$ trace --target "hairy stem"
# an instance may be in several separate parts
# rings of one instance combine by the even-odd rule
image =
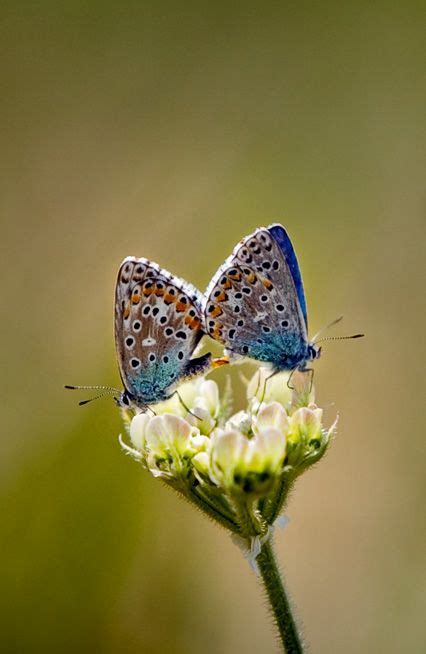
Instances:
[[[283,651],[287,654],[303,654],[302,642],[296,626],[291,607],[275,558],[274,552],[269,538],[263,545],[259,554],[256,559],[269,602],[272,613],[279,632],[283,647]]]
[[[269,525],[273,525],[281,512],[284,506],[288,496],[288,494],[294,481],[295,480],[284,475],[281,479],[273,497],[269,500],[267,500],[262,508],[262,514],[264,518]]]
[[[210,497],[205,496],[197,487],[191,487],[184,493],[188,500],[195,504],[211,518],[222,526],[234,533],[239,534],[240,532],[239,527],[230,514],[226,513],[223,508]]]

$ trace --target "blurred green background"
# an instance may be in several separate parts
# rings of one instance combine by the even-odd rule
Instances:
[[[312,333],[343,312],[346,318],[340,332],[366,331],[365,340],[327,345],[316,367],[316,392],[330,419],[340,412],[339,434],[325,461],[299,481],[289,506],[290,525],[276,536],[278,553],[312,653],[421,652],[424,646],[425,579],[424,574],[424,342],[424,205],[424,4],[415,2],[306,2],[272,3],[73,2],[2,2],[0,27],[2,140],[1,155],[2,382],[1,499],[1,652],[195,653],[274,652],[277,647],[257,581],[232,541],[121,453],[116,437],[122,428],[114,403],[107,399],[79,409],[76,396],[63,391],[63,383],[119,383],[113,342],[112,305],[116,271],[122,258],[129,254],[151,258],[202,288],[237,241],[257,226],[282,221],[292,236],[304,276]]]

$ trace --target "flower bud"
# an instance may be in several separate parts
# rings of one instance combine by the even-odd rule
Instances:
[[[270,427],[274,427],[284,434],[287,433],[289,426],[289,420],[286,412],[282,405],[276,401],[268,404],[261,404],[258,413],[253,416],[252,421],[252,428],[254,433],[257,433],[263,429]]]
[[[213,481],[231,494],[247,493],[261,495],[266,494],[274,484],[281,472],[284,460],[286,443],[283,435],[277,428],[269,427],[261,430],[251,438],[236,430],[225,431],[217,430],[213,436],[210,460],[210,474]]]
[[[147,465],[154,476],[162,476],[168,478],[179,478],[189,466],[190,460],[195,453],[205,450],[210,441],[206,437],[200,436],[199,431],[178,415],[167,414],[148,418],[144,433]],[[139,429],[139,423],[136,423],[135,430]],[[136,420],[137,415],[132,422]]]
[[[289,465],[296,466],[313,454],[317,453],[328,441],[328,433],[322,431],[322,409],[318,408],[314,405],[310,405],[310,407],[301,407],[294,412],[290,419],[290,423],[289,432],[287,436],[287,445],[288,461]]]
[[[150,420],[150,416],[146,413],[140,413],[134,416],[130,424],[130,438],[133,445],[137,450],[143,451],[145,446],[145,433],[147,425]]]

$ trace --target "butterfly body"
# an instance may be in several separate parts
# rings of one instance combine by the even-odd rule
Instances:
[[[201,294],[192,286],[144,258],[127,257],[121,264],[117,279],[115,299],[115,338],[118,362],[124,389],[118,403],[125,406],[132,404],[143,409],[150,405],[167,399],[172,396],[178,383],[208,369],[211,362],[211,354],[191,358],[203,334],[201,315]]]
[[[293,246],[283,227],[275,224],[265,228],[260,228],[239,243],[231,255],[219,269],[208,286],[203,303],[203,310],[206,332],[213,338],[221,342],[231,355],[248,357],[271,365],[274,371],[306,369],[307,363],[320,355],[320,348],[309,342],[307,335],[307,311],[302,279]]]

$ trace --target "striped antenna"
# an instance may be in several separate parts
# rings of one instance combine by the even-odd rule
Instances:
[[[99,390],[104,391],[94,397],[90,398],[86,400],[79,401],[79,405],[82,406],[107,395],[121,394],[121,390],[109,386],[91,385],[65,385],[64,388],[71,390]]]

